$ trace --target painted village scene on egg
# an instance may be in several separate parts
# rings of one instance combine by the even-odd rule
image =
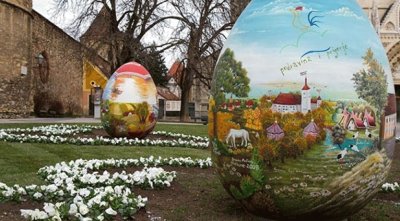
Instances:
[[[344,38],[335,39],[329,36],[330,29],[324,29],[323,34],[319,32],[328,18],[327,13],[318,12],[303,6],[295,6],[280,16],[287,17],[288,28],[299,35],[296,45],[291,44],[293,36],[268,36],[261,30],[244,27],[255,17],[257,1],[245,10],[249,15],[242,18],[234,28],[233,33],[219,60],[214,75],[215,79],[212,90],[213,97],[210,101],[209,120],[209,135],[213,145],[213,158],[225,189],[249,210],[256,214],[289,218],[295,214],[300,217],[319,213],[329,217],[341,214],[347,214],[364,203],[384,180],[393,156],[395,141],[396,109],[395,95],[388,76],[387,62],[381,54],[381,49],[372,49],[365,44]],[[310,48],[309,44],[301,45],[304,37],[295,23],[304,17],[309,29],[315,29],[314,34],[323,39],[314,41],[314,48]],[[263,37],[267,38],[264,43],[257,42],[250,45],[240,45],[239,40],[255,41]],[[251,48],[259,54],[248,57],[240,55]],[[268,10],[276,10],[270,3],[259,12],[267,14]],[[329,45],[321,50],[313,50],[321,45]],[[343,19],[350,19],[343,15],[336,14]],[[265,63],[256,64],[264,59]],[[289,43],[282,43],[286,39]]]

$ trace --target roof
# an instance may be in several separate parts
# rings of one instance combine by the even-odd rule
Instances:
[[[268,134],[283,134],[284,132],[278,124],[278,123],[275,122],[275,123],[266,129]]]
[[[168,72],[168,77],[172,77],[173,78],[179,83],[178,79],[182,72],[184,67],[182,62],[178,60],[176,60],[170,68]]]
[[[371,115],[371,113],[366,110],[365,111],[364,116],[364,120],[367,120],[368,125],[372,127],[375,127],[376,126],[374,117]]]
[[[390,116],[388,115],[396,114],[397,110],[396,109],[396,98],[395,94],[388,94],[387,103],[387,107],[386,105],[384,112],[385,110],[385,116]]]
[[[102,7],[102,8],[86,31],[81,37],[82,38],[88,37],[89,36],[94,37],[105,36],[109,36],[111,32],[110,22],[111,18],[111,15],[109,11],[106,7]]]
[[[349,122],[352,120],[353,120],[357,128],[365,128],[365,126],[363,120],[362,120],[353,112]]]
[[[166,99],[167,100],[179,101],[181,99],[178,97],[166,88],[161,87],[157,87],[157,91],[158,95]]]
[[[314,134],[319,133],[319,128],[314,121],[311,121],[305,128],[303,132],[304,133],[312,133]]]
[[[301,105],[301,95],[297,94],[289,93],[280,93],[273,102],[273,104],[290,105]]]
[[[310,90],[310,88],[307,83],[307,78],[305,78],[305,84],[302,89],[303,90]]]

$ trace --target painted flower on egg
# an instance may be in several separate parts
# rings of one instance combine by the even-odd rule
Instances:
[[[131,62],[123,65],[111,76],[105,88],[102,99],[102,123],[107,133],[114,137],[142,138],[149,134],[154,128],[156,124],[156,119],[158,115],[158,109],[156,96],[157,94],[157,90],[149,72],[141,65],[135,62]]]
[[[213,79],[209,113],[209,134],[212,145],[213,160],[224,188],[250,212],[256,215],[278,220],[340,220],[356,212],[369,202],[386,178],[390,166],[395,144],[396,106],[391,70],[385,52],[376,33],[356,1],[282,0],[253,0],[240,17],[229,37],[217,64]]]

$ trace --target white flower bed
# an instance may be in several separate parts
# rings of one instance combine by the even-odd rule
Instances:
[[[199,148],[203,149],[208,148],[209,143],[208,138],[204,137],[180,134],[161,131],[155,131],[151,134],[157,135],[161,135],[172,138],[174,140],[163,140],[159,139],[155,140],[145,139],[109,138],[98,136],[95,138],[88,138],[82,137],[74,138],[69,136],[81,133],[88,133],[95,129],[101,129],[101,126],[95,126],[85,125],[81,126],[75,125],[62,125],[53,125],[36,127],[24,129],[18,128],[4,129],[0,129],[0,141],[27,143],[40,143],[63,144],[86,145],[106,145],[129,146],[165,146],[178,147]]]
[[[386,183],[382,185],[382,190],[385,192],[400,192],[400,187],[398,183],[396,181],[395,183],[391,184],[393,183]]]
[[[169,187],[176,176],[176,172],[166,172],[163,168],[154,167],[164,165],[194,167],[206,168],[212,165],[210,157],[204,160],[200,159],[193,160],[190,158],[161,158],[149,157],[149,158],[114,160],[116,159],[100,160],[79,160],[68,162],[62,162],[52,166],[47,166],[40,169],[38,173],[45,181],[48,185],[31,185],[23,187],[18,185],[10,186],[0,183],[0,202],[33,200],[37,201],[44,202],[43,210],[21,210],[21,215],[26,218],[32,220],[64,220],[68,219],[91,220],[110,220],[114,216],[119,215],[126,218],[131,217],[141,208],[145,206],[147,199],[140,196],[136,196],[131,191],[131,186],[138,186],[151,189]],[[124,171],[111,174],[105,170],[101,175],[95,170],[100,170],[111,167],[113,168],[128,167],[130,166],[144,166],[143,170],[132,173],[127,173]]]

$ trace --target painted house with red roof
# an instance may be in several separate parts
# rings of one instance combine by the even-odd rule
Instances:
[[[317,99],[312,99],[311,94],[311,89],[308,85],[306,77],[305,80],[305,84],[301,90],[301,94],[289,93],[280,93],[275,99],[272,103],[272,110],[276,112],[285,113],[292,113],[299,112],[306,113],[310,111],[320,107],[322,101],[321,97],[315,98]]]
[[[369,128],[377,126],[376,125],[375,119],[372,115],[371,111],[369,111],[366,109],[364,113],[363,121],[365,126],[365,127]]]

